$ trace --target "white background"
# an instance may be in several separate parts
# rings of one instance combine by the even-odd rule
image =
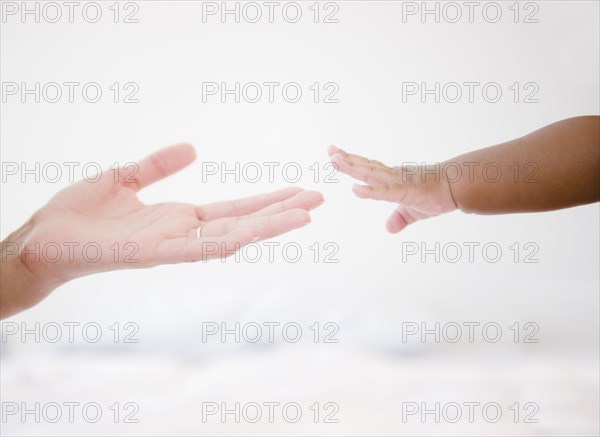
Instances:
[[[93,162],[106,166],[140,159],[160,147],[185,141],[195,145],[199,159],[187,169],[141,192],[143,202],[181,201],[199,203],[244,196],[292,185],[322,191],[327,202],[312,214],[313,224],[277,239],[279,243],[295,242],[304,250],[300,262],[288,263],[276,249],[274,262],[229,261],[156,267],[150,270],[124,271],[86,277],[63,286],[37,307],[4,321],[32,327],[34,323],[97,322],[106,332],[101,342],[21,342],[17,335],[2,342],[2,402],[99,402],[106,416],[98,423],[38,423],[11,418],[1,425],[3,435],[279,435],[322,434],[341,435],[597,435],[599,431],[598,333],[599,329],[599,210],[597,204],[550,213],[487,217],[458,213],[417,223],[394,237],[383,226],[394,205],[358,200],[351,192],[351,179],[338,173],[336,183],[313,182],[312,163],[322,168],[329,161],[325,149],[330,143],[390,164],[442,161],[464,152],[512,139],[560,119],[599,112],[599,7],[597,2],[536,2],[538,23],[513,22],[512,2],[500,2],[502,18],[490,24],[477,8],[471,24],[464,5],[458,24],[410,15],[403,23],[403,2],[336,2],[338,23],[313,23],[312,2],[301,2],[303,18],[292,25],[276,10],[273,24],[265,17],[257,24],[211,16],[203,23],[202,2],[137,2],[139,23],[113,23],[110,2],[102,3],[103,19],[92,25],[76,10],[74,22],[36,23],[32,17],[2,16],[1,43],[1,82],[98,82],[105,93],[99,103],[87,103],[76,93],[76,102],[21,102],[20,96],[2,95],[0,130],[2,163]],[[66,175],[56,183],[3,175],[1,233],[3,239],[69,181]],[[202,342],[202,322],[296,322],[305,329],[302,342],[265,344]],[[201,420],[202,402],[298,402],[303,406],[304,418],[295,425],[282,420],[252,424]],[[504,330],[502,341],[491,344],[479,338],[473,343],[402,341],[402,323],[497,322]],[[300,83],[305,94],[298,103],[287,103],[277,93],[275,103],[221,102],[216,95],[202,102],[202,82],[262,82]],[[412,418],[402,423],[402,402],[471,402],[502,404],[503,420],[493,425],[478,416],[473,424],[464,419],[455,424]],[[402,82],[459,82],[500,83],[504,94],[498,103],[488,103],[476,92],[474,102],[421,102],[418,96],[402,101]],[[486,262],[478,250],[473,264],[464,255],[458,263],[412,258],[402,263],[402,242],[434,243],[495,242],[504,250],[499,263]],[[297,162],[304,172],[301,181],[293,185],[277,171],[272,184],[265,175],[258,183],[203,175],[202,161],[244,165],[250,162]],[[138,324],[138,344],[111,344],[107,328],[115,322]],[[137,424],[111,423],[108,405],[133,401],[140,406]],[[312,343],[308,329],[314,322],[339,324],[338,344]],[[309,406],[315,402],[338,404],[337,424],[314,424]],[[516,402],[536,402],[538,423],[515,423],[508,407]],[[113,103],[110,84],[137,82],[139,103]],[[513,343],[509,328],[514,322],[538,324],[537,343]],[[313,103],[310,84],[336,82],[338,103]],[[538,244],[537,263],[514,262],[509,248],[514,242]],[[536,82],[538,103],[513,102],[512,83]],[[311,244],[337,243],[336,263],[314,262]]]

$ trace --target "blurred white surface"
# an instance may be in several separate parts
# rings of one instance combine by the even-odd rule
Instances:
[[[21,403],[78,401],[83,405],[92,400],[102,406],[104,417],[96,424],[86,422],[79,411],[74,424],[64,419],[55,424],[18,423],[10,417],[7,424],[3,424],[3,435],[349,435],[415,435],[566,436],[592,436],[598,433],[597,408],[598,362],[594,356],[492,355],[487,356],[432,354],[411,357],[394,356],[344,348],[311,348],[291,346],[259,353],[239,352],[236,356],[204,363],[186,361],[172,355],[74,353],[52,356],[42,365],[20,356],[3,365],[3,391],[13,394],[11,400]],[[254,401],[263,407],[263,417],[257,423],[237,422],[231,414],[222,422],[219,413],[202,417],[203,403],[226,403],[231,410],[236,402],[243,406]],[[419,414],[402,416],[403,402],[427,403],[430,409],[439,401],[441,408],[456,401],[463,408],[461,420],[451,424],[430,415],[422,422]],[[107,408],[117,400],[124,404],[132,399],[140,406],[134,417],[139,423],[113,423],[113,413]],[[338,423],[314,423],[313,411],[309,407],[315,403],[335,402],[339,409],[333,417]],[[281,406],[293,401],[301,406],[303,416],[296,424],[284,420]],[[501,416],[494,424],[495,412],[492,408],[485,417],[481,409],[491,402],[501,407]],[[271,424],[267,418],[266,402],[280,402]],[[477,402],[471,424],[464,403]],[[519,416],[515,420],[514,403],[519,403]],[[450,408],[446,413],[448,417],[456,417]],[[537,409],[522,406],[534,402]],[[255,412],[248,410],[248,418]]]

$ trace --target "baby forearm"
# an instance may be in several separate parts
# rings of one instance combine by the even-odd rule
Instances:
[[[600,116],[583,116],[560,121],[547,126],[518,139],[465,154],[445,162],[463,170],[460,178],[448,173],[447,177],[456,204],[462,211],[483,214],[547,211],[600,201]]]

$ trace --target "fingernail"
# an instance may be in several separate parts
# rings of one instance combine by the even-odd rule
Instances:
[[[333,155],[332,155],[330,159],[333,164],[335,168],[335,169],[339,171],[339,167],[343,165],[345,165],[346,161],[344,157],[337,153]]]
[[[322,205],[320,204],[324,203],[325,199],[322,193],[318,192],[314,192],[318,195],[319,200],[318,201],[317,206]]]

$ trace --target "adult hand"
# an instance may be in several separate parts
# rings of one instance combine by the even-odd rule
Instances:
[[[137,198],[137,191],[176,172],[190,164],[195,158],[194,149],[189,145],[183,144],[162,149],[133,166],[104,172],[97,182],[81,181],[62,190],[30,218],[26,224],[2,242],[2,268],[1,316],[5,317],[37,303],[58,286],[77,277],[115,269],[152,267],[161,264],[199,261],[231,255],[248,243],[273,237],[303,226],[311,221],[308,211],[324,202],[319,192],[291,188],[247,198],[200,206],[186,203],[164,203],[145,205]]]

